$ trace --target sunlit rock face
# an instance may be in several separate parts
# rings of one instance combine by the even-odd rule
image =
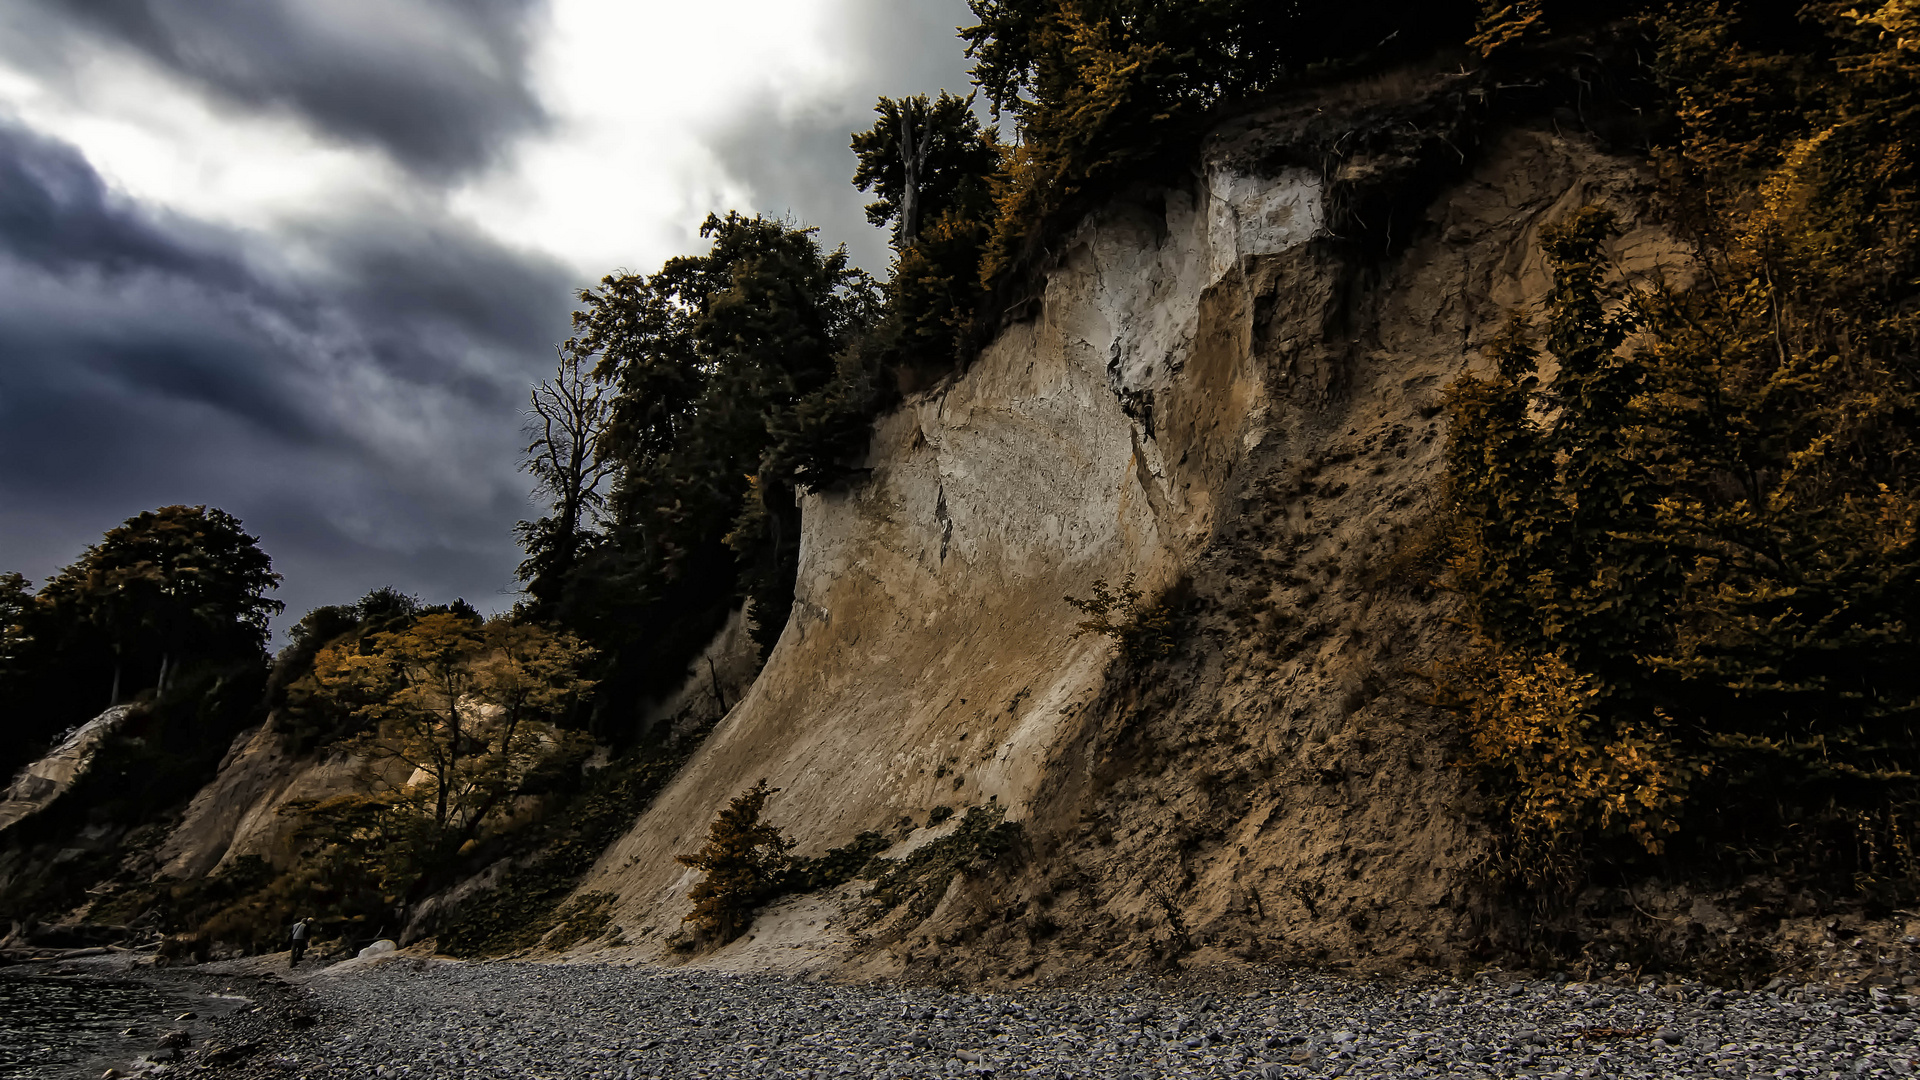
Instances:
[[[957,879],[935,911],[871,916],[810,897],[769,911],[766,930],[696,961],[723,966],[820,965],[1017,977],[1089,961],[1132,967],[1171,956],[1445,961],[1487,929],[1470,789],[1450,762],[1451,727],[1416,674],[1457,643],[1445,597],[1394,567],[1395,554],[1433,511],[1443,449],[1439,397],[1516,307],[1538,302],[1550,283],[1536,246],[1539,230],[1580,205],[1605,201],[1630,224],[1615,254],[1632,273],[1676,270],[1681,250],[1642,213],[1643,180],[1629,164],[1547,130],[1507,131],[1445,183],[1392,210],[1399,241],[1367,247],[1342,234],[1328,207],[1357,199],[1354,176],[1388,184],[1425,166],[1384,153],[1349,156],[1320,171],[1262,165],[1289,135],[1251,122],[1211,144],[1190,185],[1107,207],[1064,240],[1028,319],[1008,325],[972,366],[878,421],[862,479],[846,491],[807,496],[797,602],[763,673],[686,769],[582,885],[616,893],[627,948],[667,957],[695,876],[672,857],[696,849],[718,809],[762,777],[779,789],[768,815],[810,855],[876,829],[906,849],[954,828],[927,824],[934,809],[997,805],[1026,828],[1023,857],[988,875]],[[1181,605],[1183,642],[1175,658],[1136,672],[1115,665],[1110,641],[1075,632],[1083,616],[1065,600],[1127,577]]]
[[[198,792],[156,853],[161,878],[187,880],[225,871],[241,858],[256,858],[281,870],[293,864],[299,855],[293,837],[301,821],[282,811],[290,802],[315,801],[363,789],[368,781],[366,759],[334,750],[301,755],[288,748],[286,735],[271,722],[241,733],[229,749],[214,779]],[[390,766],[382,780],[392,784],[404,776],[404,768]]]

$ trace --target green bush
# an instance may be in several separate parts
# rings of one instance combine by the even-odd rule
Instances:
[[[886,866],[869,897],[881,909],[892,909],[905,905],[920,919],[930,915],[956,875],[976,870],[1000,860],[1016,848],[1024,831],[1019,823],[1004,821],[1004,810],[996,803],[969,808],[959,827],[952,834],[922,846],[904,858]]]
[[[1129,573],[1116,589],[1103,578],[1093,582],[1091,595],[1084,599],[1066,595],[1066,602],[1087,617],[1076,625],[1075,638],[1088,634],[1097,634],[1113,640],[1129,663],[1142,664],[1170,656],[1176,645],[1172,610],[1164,599],[1143,604],[1144,594],[1135,584],[1135,576]]]

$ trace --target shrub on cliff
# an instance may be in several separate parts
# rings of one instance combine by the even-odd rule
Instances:
[[[688,894],[696,906],[684,919],[717,943],[724,944],[739,936],[751,921],[754,910],[776,894],[791,864],[791,844],[777,827],[760,820],[766,801],[780,789],[769,788],[764,779],[734,799],[716,816],[703,847],[697,853],[675,856],[679,863],[703,871],[703,877]]]
[[[904,905],[919,919],[928,918],[946,893],[954,877],[984,869],[1016,852],[1025,833],[1020,823],[1005,821],[1004,809],[995,801],[968,809],[959,826],[951,834],[924,845],[898,861],[875,860],[868,870],[880,872],[868,898],[880,909],[891,909]]]
[[[1089,596],[1081,599],[1067,594],[1064,601],[1087,617],[1076,624],[1075,637],[1091,634],[1107,637],[1115,643],[1129,664],[1143,664],[1171,655],[1175,647],[1173,614],[1164,598],[1144,603],[1144,592],[1135,585],[1135,575],[1129,573],[1117,588],[1102,578],[1094,582]]]
[[[1911,450],[1916,403],[1912,277],[1861,281],[1852,296],[1830,292],[1833,231],[1844,227],[1858,259],[1912,261],[1920,245],[1899,214],[1885,160],[1836,178],[1817,137],[1778,159],[1760,198],[1726,215],[1693,287],[1614,285],[1606,252],[1617,226],[1606,211],[1587,207],[1543,233],[1555,284],[1545,309],[1543,342],[1558,371],[1541,387],[1534,328],[1517,314],[1490,351],[1492,372],[1462,378],[1449,392],[1448,492],[1457,548],[1449,571],[1478,644],[1441,684],[1466,719],[1470,761],[1496,782],[1515,831],[1514,873],[1536,885],[1577,883],[1579,863],[1617,838],[1655,855],[1678,841],[1695,856],[1740,867],[1753,857],[1856,887],[1913,889],[1920,881],[1904,822],[1920,807],[1920,684],[1911,614],[1920,604],[1920,469]],[[1787,194],[1804,182],[1834,186],[1820,201]],[[1832,217],[1847,206],[1880,220]]]

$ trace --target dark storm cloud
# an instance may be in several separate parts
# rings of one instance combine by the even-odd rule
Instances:
[[[819,228],[822,241],[830,247],[844,242],[858,263],[873,273],[884,272],[889,256],[885,234],[867,223],[863,208],[873,197],[851,186],[855,163],[849,144],[852,132],[870,128],[876,120],[872,108],[880,95],[895,97],[946,90],[963,95],[971,89],[964,47],[955,30],[974,21],[965,0],[846,0],[834,22],[848,35],[844,60],[850,69],[850,91],[788,113],[780,106],[778,88],[767,87],[760,104],[721,129],[709,143],[731,174],[752,190],[755,212],[790,216]]]
[[[166,397],[201,397],[296,432],[298,419],[246,365],[251,343],[235,335],[227,319],[172,326],[186,290],[189,306],[217,296],[258,305],[264,290],[234,253],[219,250],[210,231],[170,225],[111,194],[103,180],[73,147],[0,119],[0,254],[13,264],[2,270],[12,304],[0,302],[0,310],[17,309],[18,320],[0,324],[0,355],[10,359],[0,389],[13,399],[36,370],[24,361],[60,344],[64,362],[38,374],[52,381],[73,376],[75,365],[116,374],[126,385]],[[60,315],[75,299],[74,282],[85,292],[111,282],[111,307],[86,306],[71,310],[72,324],[61,329]],[[142,305],[144,298],[159,301],[156,312],[169,318],[144,321],[129,333],[115,324],[125,309]],[[15,420],[31,428],[32,417]]]
[[[270,106],[292,111],[318,130],[345,141],[374,145],[416,172],[445,179],[493,161],[507,140],[543,126],[548,118],[526,82],[532,17],[543,5],[542,0],[394,0],[324,3],[307,0],[26,0],[31,26],[15,34],[19,47],[44,54],[50,42],[81,48],[103,39],[125,47],[249,110]]]
[[[85,266],[115,271],[160,267],[201,276],[228,276],[218,261],[183,247],[154,223],[116,204],[99,175],[74,148],[0,119],[0,237],[10,255],[59,272]]]
[[[115,196],[73,148],[0,120],[0,461],[0,567],[43,577],[113,525],[143,509],[175,502],[218,505],[246,520],[288,579],[280,594],[293,615],[388,582],[439,600],[463,593],[483,607],[500,607],[517,555],[507,526],[527,513],[524,478],[516,474],[519,414],[528,386],[551,368],[551,343],[565,333],[570,274],[554,263],[510,250],[432,212],[368,211],[266,237],[175,220]]]
[[[471,374],[490,375],[505,352],[509,366],[523,364],[529,355],[540,357],[542,368],[550,362],[555,330],[565,328],[571,280],[554,262],[517,255],[466,228],[398,213],[368,211],[359,217],[305,229],[305,238],[331,266],[330,287],[334,300],[352,315],[368,347],[397,367],[431,360],[436,378],[449,379]]]

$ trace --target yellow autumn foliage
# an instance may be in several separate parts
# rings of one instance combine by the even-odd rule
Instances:
[[[1656,711],[1637,721],[1613,717],[1601,688],[1555,653],[1536,657],[1484,647],[1472,660],[1456,665],[1446,689],[1461,707],[1468,746],[1465,764],[1478,769],[1509,771],[1513,789],[1508,811],[1522,851],[1540,854],[1563,852],[1586,832],[1629,836],[1649,853],[1660,853],[1666,837],[1679,830],[1679,814],[1691,781],[1709,767],[1684,755],[1666,729],[1670,720]],[[1552,860],[1522,859],[1523,873],[1538,877]]]

